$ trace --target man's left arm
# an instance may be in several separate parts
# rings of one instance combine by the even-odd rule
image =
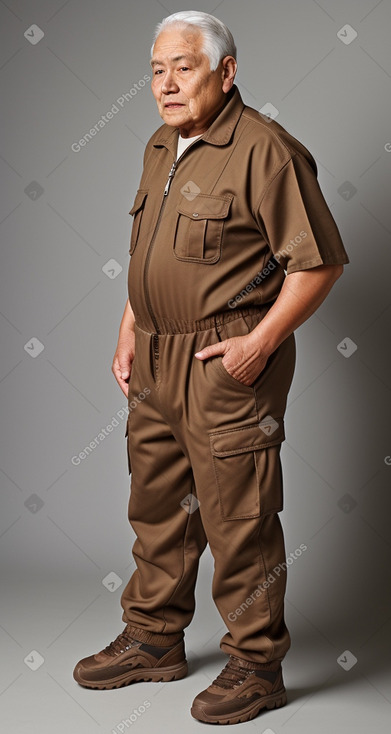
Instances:
[[[251,385],[263,370],[269,357],[288,336],[314,313],[324,300],[335,282],[343,271],[343,265],[322,265],[306,270],[298,270],[287,275],[277,299],[266,315],[252,332],[245,336],[235,337],[210,345],[195,355],[197,359],[204,360],[218,355],[223,356],[222,364],[231,376],[246,385]]]

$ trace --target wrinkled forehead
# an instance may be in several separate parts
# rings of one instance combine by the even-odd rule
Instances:
[[[169,62],[174,63],[181,62],[186,60],[192,63],[200,63],[205,55],[202,51],[203,45],[203,34],[196,28],[173,27],[173,28],[163,30],[156,39],[152,52],[151,65],[153,66],[160,63],[165,63]]]

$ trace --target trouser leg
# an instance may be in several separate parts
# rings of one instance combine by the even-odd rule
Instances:
[[[220,357],[195,367],[188,400],[197,404],[196,413],[198,424],[192,423],[194,435],[189,437],[190,454],[200,506],[200,514],[215,563],[213,583],[213,598],[228,629],[221,641],[221,647],[225,652],[260,663],[283,659],[290,645],[290,638],[284,619],[284,597],[286,581],[285,546],[278,513],[283,507],[283,494],[280,449],[283,438],[283,420],[288,390],[292,379],[294,362],[294,337],[282,344],[252,388],[241,385],[225,372]],[[222,338],[245,333],[244,328],[253,326],[239,321],[223,329]],[[198,348],[217,340],[207,333],[198,337]]]
[[[260,455],[257,469],[253,469],[254,491],[250,493],[256,496],[255,489],[257,485],[260,502],[260,512],[254,503],[254,516],[238,517],[243,507],[243,515],[249,515],[250,495],[241,483],[240,468],[232,472],[231,480],[226,476],[224,485],[217,486],[212,461],[207,481],[206,471],[195,473],[200,501],[200,513],[214,560],[214,572],[212,588],[213,599],[228,630],[221,640],[221,649],[229,654],[263,663],[283,659],[290,646],[290,636],[284,620],[284,598],[286,583],[286,562],[283,534],[278,512],[262,512],[263,498],[275,492],[276,498],[281,497],[281,490],[278,453],[279,446],[256,450]],[[224,504],[234,492],[242,499],[231,506],[231,511],[223,517]],[[254,459],[251,451],[244,460],[249,463]]]
[[[284,542],[281,524],[277,512],[260,518],[258,529],[244,545],[239,563],[235,563],[237,556],[223,559],[219,556],[213,587],[214,600],[229,630],[221,639],[220,647],[226,653],[263,663],[283,659],[290,646],[290,636],[284,620],[284,598],[286,583],[286,570]],[[232,581],[235,577],[240,581],[233,590]]]
[[[183,630],[191,621],[194,611],[194,590],[200,557],[206,545],[206,539],[196,501],[192,504],[195,492],[192,468],[184,446],[177,439],[162,414],[153,374],[150,369],[149,336],[138,333],[136,341],[137,360],[131,376],[129,402],[146,388],[151,391],[128,415],[128,445],[132,473],[129,506],[129,521],[136,535],[132,553],[137,567],[122,594],[123,620],[134,628],[134,634],[137,639],[157,644],[172,643],[183,637]]]

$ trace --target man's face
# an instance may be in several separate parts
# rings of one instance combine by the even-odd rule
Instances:
[[[209,58],[202,52],[203,36],[197,29],[173,27],[161,32],[156,40],[151,61],[153,75],[151,87],[158,106],[159,113],[166,124],[179,128],[182,137],[191,137],[205,132],[225,103],[226,93],[223,89],[224,76],[223,63],[221,62],[215,71],[211,72]]]

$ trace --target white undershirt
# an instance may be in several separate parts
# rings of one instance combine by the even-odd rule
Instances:
[[[189,145],[194,141],[200,137],[201,137],[201,134],[192,137],[184,138],[179,134],[178,138],[177,153],[177,158],[179,158]]]

